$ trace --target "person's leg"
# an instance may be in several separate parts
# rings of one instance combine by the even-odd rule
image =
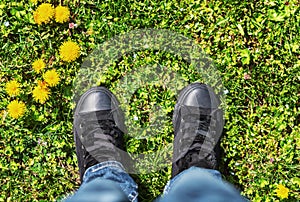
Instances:
[[[113,161],[107,161],[95,165],[87,169],[83,177],[83,181],[79,189],[73,196],[66,200],[66,202],[76,201],[81,202],[81,201],[86,202],[88,201],[93,202],[122,202],[137,201],[137,186],[133,179],[125,172],[123,166],[119,162]]]
[[[76,154],[77,154],[80,177],[82,183],[78,191],[72,196],[66,199],[66,201],[89,201],[102,202],[137,201],[137,185],[131,177],[125,172],[124,164],[127,169],[130,163],[130,159],[124,150],[123,136],[125,131],[124,118],[116,98],[109,90],[103,87],[95,87],[90,89],[82,95],[76,106],[74,117],[74,138],[76,146]]]
[[[177,202],[183,202],[181,201],[190,202],[229,202],[245,202],[246,200],[240,196],[239,192],[231,185],[226,182],[222,181],[220,173],[216,170],[205,169],[197,167],[192,167],[175,176],[166,186],[163,197],[158,201],[163,202],[170,202],[168,201]]]
[[[219,109],[220,102],[217,96],[210,87],[204,84],[196,83],[189,85],[181,91],[176,104],[173,117],[174,139],[172,173],[172,179],[166,186],[163,197],[159,200],[165,202],[170,201],[175,202],[179,201],[192,202],[201,201],[205,202],[232,201],[245,201],[235,189],[230,185],[222,181],[220,172],[217,170],[219,162],[219,142],[221,137],[223,126],[223,112]]]

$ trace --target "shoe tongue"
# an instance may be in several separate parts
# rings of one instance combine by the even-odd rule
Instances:
[[[211,153],[206,153],[208,154],[203,154],[199,156],[196,154],[191,155],[190,160],[191,160],[189,166],[193,166],[205,168],[214,169],[216,168],[217,162],[215,155]]]
[[[182,158],[189,153],[195,151],[202,151],[203,155],[201,158],[205,159],[205,155],[207,155],[213,150],[213,146],[211,146],[211,141],[207,141],[212,138],[210,135],[210,117],[213,109],[209,108],[210,109],[204,108],[191,106],[187,106],[183,105],[185,106],[181,106],[180,112],[181,118],[183,125],[179,125],[183,130],[177,132],[182,134],[177,134],[174,141],[181,147],[181,152],[175,156],[177,156],[176,161]]]

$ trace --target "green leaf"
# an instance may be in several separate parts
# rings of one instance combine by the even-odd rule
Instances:
[[[250,51],[247,49],[242,50],[240,51],[241,53],[242,60],[241,60],[243,64],[250,64]]]
[[[237,27],[242,36],[246,35],[245,34],[243,29],[241,25],[242,24],[237,24]]]
[[[262,179],[260,183],[260,187],[262,188],[269,184],[269,182],[267,180],[263,179]]]
[[[273,21],[280,22],[285,20],[285,15],[286,17],[285,13],[277,13],[275,10],[271,10],[269,13],[269,20]]]
[[[293,184],[297,184],[300,188],[300,178],[296,177],[295,177],[291,179],[291,181]]]

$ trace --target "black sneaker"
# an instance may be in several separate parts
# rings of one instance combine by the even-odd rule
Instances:
[[[119,107],[119,103],[116,97],[107,89],[103,87],[93,87],[86,92],[80,97],[75,110],[73,127],[75,144],[76,144],[76,150],[81,182],[83,179],[83,175],[88,168],[98,163],[111,160],[120,162],[123,160],[122,155],[124,148],[123,136],[125,131],[124,121],[124,117],[120,108]]]
[[[173,125],[175,134],[173,152],[172,177],[176,176],[180,172],[193,166],[211,169],[217,169],[219,161],[219,140],[220,140],[224,123],[222,110],[219,109],[220,101],[217,96],[209,86],[199,83],[193,83],[184,88],[179,95],[175,108],[173,116]]]

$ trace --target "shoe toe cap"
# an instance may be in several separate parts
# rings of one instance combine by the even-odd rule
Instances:
[[[110,110],[113,108],[112,104],[111,97],[107,92],[101,91],[92,91],[85,96],[79,108],[78,112],[81,113],[85,113],[98,111],[105,110]]]
[[[188,90],[188,91],[183,98],[182,103],[183,105],[196,107],[207,108],[218,108],[218,107],[220,104],[220,102],[216,95],[208,86],[204,85],[200,85],[196,87]]]

